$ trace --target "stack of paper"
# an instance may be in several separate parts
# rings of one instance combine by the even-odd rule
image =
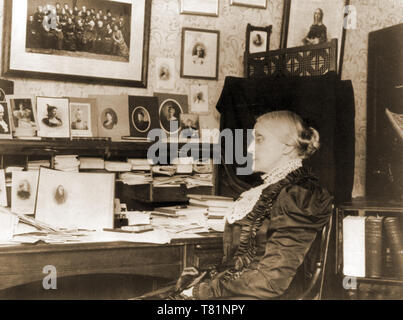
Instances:
[[[186,182],[187,188],[192,188],[202,186],[213,186],[213,175],[211,174],[196,174],[189,176],[186,178]]]
[[[105,161],[105,168],[107,171],[116,172],[126,172],[131,171],[132,165],[132,164],[128,162],[116,161]]]
[[[50,161],[48,160],[36,160],[34,161],[29,161],[28,164],[28,171],[37,171],[41,168],[39,167],[45,167],[50,168]]]
[[[166,165],[168,166],[153,166],[152,169],[153,173],[163,175],[169,176],[173,176],[174,175],[176,171],[176,167],[174,166],[170,166]]]
[[[177,175],[169,177],[154,177],[153,181],[153,185],[162,187],[165,186],[179,186],[186,183],[186,180],[187,176]]]
[[[131,185],[148,184],[152,182],[152,179],[151,174],[147,173],[137,173],[129,172],[125,172],[120,174],[120,179],[118,179],[124,183],[124,184]]]
[[[89,157],[80,157],[80,169],[101,169],[101,170],[105,168],[105,163],[103,158]]]
[[[147,159],[141,159],[129,158],[128,161],[132,166],[131,169],[133,171],[150,171],[151,169],[152,161],[150,161]]]
[[[55,169],[58,170],[68,172],[79,172],[80,161],[78,160],[78,156],[76,155],[57,155],[59,156],[55,156]]]

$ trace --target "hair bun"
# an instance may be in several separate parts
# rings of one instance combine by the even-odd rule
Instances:
[[[304,130],[303,129],[299,138],[299,155],[304,159],[306,159],[313,155],[319,148],[320,146],[320,138],[319,134],[317,130],[311,127],[309,127]]]

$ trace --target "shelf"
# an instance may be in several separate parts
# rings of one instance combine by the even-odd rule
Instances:
[[[399,285],[403,285],[403,279],[389,278],[377,278],[363,277],[359,277],[355,279],[359,282],[373,283],[382,284],[387,284],[391,285],[392,284]]]
[[[343,203],[337,207],[342,210],[356,210],[372,212],[403,212],[403,201],[379,200],[357,199],[347,203]]]

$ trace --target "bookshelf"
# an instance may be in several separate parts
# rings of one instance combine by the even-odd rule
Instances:
[[[343,221],[347,216],[366,217],[375,217],[392,218],[390,217],[398,218],[401,226],[403,225],[403,202],[387,200],[383,201],[360,199],[347,203],[343,203],[336,208],[336,263],[335,270],[340,279],[340,283],[344,283],[343,280],[347,278],[344,272],[343,249],[343,242],[344,238],[343,229]],[[386,261],[382,261],[382,272],[381,276],[368,276],[367,269],[365,276],[359,276],[355,277],[347,276],[350,280],[351,287],[344,288],[348,297],[352,299],[376,299],[377,297],[381,299],[403,299],[403,277],[398,275],[396,262],[394,259],[394,272],[391,273],[386,267]],[[386,249],[386,244],[389,246],[385,229],[383,225],[382,238],[382,250]],[[385,251],[381,253],[382,259],[386,259]],[[389,295],[394,289],[394,296]],[[364,237],[368,236],[366,228]],[[366,269],[368,268],[366,261]]]

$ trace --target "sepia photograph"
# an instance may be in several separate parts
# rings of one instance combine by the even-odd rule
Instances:
[[[70,121],[71,137],[78,137],[82,136],[91,137],[92,135],[92,127],[91,104],[85,103],[80,103],[70,102]]]
[[[156,60],[156,89],[165,90],[173,90],[175,86],[175,78],[176,80],[175,71],[175,60],[171,58],[162,58],[158,57]]]
[[[69,104],[69,100],[65,98],[41,97],[37,97],[36,103],[37,109],[37,113],[39,128],[38,135],[41,137],[66,138],[70,138]]]
[[[181,77],[186,78],[195,78],[217,80],[218,78],[219,56],[219,39],[220,31],[202,29],[188,28],[183,28],[182,33],[181,69]]]
[[[148,134],[151,129],[160,128],[158,113],[158,97],[140,96],[129,96],[129,107],[130,129],[130,137],[139,137],[146,138]]]
[[[11,139],[12,137],[12,126],[9,105],[5,102],[0,102],[0,139]]]
[[[199,139],[200,137],[199,116],[196,114],[183,114],[183,112],[180,116],[180,128],[179,139],[183,140],[194,139]]]
[[[16,171],[12,173],[11,200],[11,210],[16,213],[29,215],[34,214],[36,201],[37,192],[38,176],[38,172],[34,171],[22,171],[20,172]]]
[[[34,97],[21,96],[11,95],[7,95],[7,101],[11,109],[12,120],[13,135],[17,137],[32,137],[36,136],[37,132],[37,122],[36,115],[37,117],[36,109],[34,104],[36,101]]]
[[[191,112],[196,113],[207,113],[209,110],[209,93],[208,95],[209,90],[208,85],[202,85],[198,84],[200,85],[192,85],[190,88],[190,102]]]

